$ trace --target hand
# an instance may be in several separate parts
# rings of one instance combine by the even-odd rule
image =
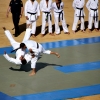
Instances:
[[[22,14],[20,14],[20,19],[22,16]]]
[[[37,16],[37,21],[39,18],[39,16]]]
[[[5,32],[6,28],[4,27],[2,27]]]
[[[8,18],[9,17],[7,12],[6,17]]]
[[[23,60],[24,58],[23,54],[22,56],[21,54],[20,60]]]
[[[6,54],[6,51],[4,51],[4,54]]]
[[[34,53],[31,48],[30,50],[29,48],[30,53]]]
[[[27,21],[29,19],[27,15],[26,18]]]

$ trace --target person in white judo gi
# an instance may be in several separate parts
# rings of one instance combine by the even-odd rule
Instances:
[[[28,39],[30,36],[31,32],[30,31],[32,30],[28,30],[25,35],[24,39],[22,40],[25,42],[23,42],[26,46],[28,50],[29,50],[32,56],[31,63],[31,68],[33,69],[31,73],[29,75],[31,76],[35,74],[35,70],[36,64],[37,61],[39,56],[40,56],[41,53],[47,54],[51,54],[56,55],[59,59],[60,55],[57,53],[49,50],[45,50],[41,44],[36,42],[37,41],[29,40]],[[23,49],[23,46],[22,47]]]
[[[48,24],[48,31],[50,35],[54,35],[52,32],[52,16],[51,12],[52,8],[52,0],[41,0],[40,3],[40,9],[42,13],[42,23],[41,32],[42,36],[41,34],[42,38],[45,34],[45,28],[47,22]]]
[[[62,24],[63,30],[65,34],[71,34],[69,32],[65,21],[64,12],[63,7],[64,9],[64,2],[63,4],[62,0],[55,0],[55,2],[53,2],[52,7],[54,14],[55,30],[56,35],[59,35],[60,34],[60,30],[59,23],[61,20]]]
[[[36,22],[40,15],[39,3],[35,0],[27,0],[25,4],[25,14],[27,26],[28,29],[32,24],[32,29],[31,33],[32,37],[35,37],[36,29]]]
[[[85,0],[74,0],[72,5],[75,11],[74,16],[74,20],[72,28],[73,33],[77,32],[76,31],[76,27],[78,23],[79,19],[81,23],[81,24],[80,28],[83,33],[85,28],[84,23],[84,17],[85,15],[84,10]]]
[[[95,31],[98,31],[98,22],[99,24],[98,17],[99,16],[98,11],[99,1],[97,0],[88,0],[86,4],[87,9],[89,10],[89,14],[88,25],[89,32],[91,32],[92,26],[93,24],[92,23],[94,19],[94,25]]]
[[[35,41],[29,40],[28,41],[29,37],[30,39],[31,29],[28,28],[26,31],[23,41],[24,42],[20,44],[20,43],[15,41],[11,35],[11,34],[8,30],[4,29],[5,30],[5,34],[8,38],[9,39],[11,44],[15,50],[12,51],[16,51],[16,59],[8,56],[6,52],[4,53],[4,57],[10,62],[17,64],[22,64],[22,61],[20,60],[25,60],[25,64],[29,62],[30,60],[31,62],[31,68],[33,69],[30,75],[29,73],[29,76],[31,76],[35,74],[35,71],[36,63],[40,54],[40,53],[53,54],[57,56],[58,57],[60,57],[58,53],[50,51],[51,50],[46,50],[42,47],[43,46]],[[26,52],[22,51],[26,49],[27,46],[27,48],[30,52],[32,54],[26,54],[24,53]],[[24,45],[21,45],[22,44]]]
[[[21,43],[15,41],[12,36],[9,30],[5,30],[7,29],[4,27],[3,27],[5,34],[10,42],[14,50],[16,50],[15,57],[17,58],[13,58],[11,57],[5,52],[3,56],[10,62],[11,62],[15,64],[21,64],[25,65],[27,62],[25,58],[24,59],[25,54],[25,50],[26,48],[24,44],[23,43],[19,44]],[[19,48],[22,47],[23,46],[23,48]],[[27,56],[29,55],[25,55]],[[27,58],[29,57],[25,57]]]

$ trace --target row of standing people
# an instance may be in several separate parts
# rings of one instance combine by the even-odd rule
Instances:
[[[97,0],[88,0],[86,4],[86,8],[87,8],[89,12],[88,19],[88,29],[90,33],[91,31],[93,23],[92,25],[93,20],[94,21],[94,25],[95,31],[98,31],[99,24],[98,17],[98,11],[99,1]],[[85,30],[84,21],[85,11],[84,13],[85,0],[74,0],[72,5],[75,11],[74,16],[74,20],[72,28],[73,32],[74,33],[75,33],[77,24],[78,22],[79,19],[81,23],[81,27],[80,27],[82,32],[86,31]]]
[[[48,24],[48,33],[51,35],[55,35],[52,32],[52,10],[53,10],[55,26],[55,32],[58,36],[60,33],[59,23],[61,20],[62,24],[63,30],[65,34],[70,34],[69,30],[68,30],[64,15],[64,4],[62,0],[55,0],[55,2],[52,2],[52,0],[41,0],[40,3],[40,4],[35,0],[27,0],[25,4],[25,9],[24,9],[26,20],[27,27],[33,26],[32,27],[31,36],[35,37],[36,29],[36,22],[38,19],[40,15],[40,9],[42,13],[42,20],[41,35],[44,36],[45,34],[45,27],[47,22]],[[80,19],[81,24],[81,28],[80,26],[82,32],[86,31],[83,29],[85,29],[84,22],[84,17],[85,15],[84,10],[85,0],[73,0],[73,1],[72,5],[75,11],[74,16],[74,20],[72,28],[74,34],[76,32],[77,28],[77,24]],[[11,0],[11,3],[10,1],[9,7],[7,11],[7,17],[8,15],[10,10],[11,10],[13,17],[13,21],[15,29],[15,35],[16,37],[19,33],[18,24],[19,22],[20,21],[15,19],[20,19],[21,15],[22,17],[23,9],[23,5],[21,0]],[[88,0],[86,4],[86,6],[89,11],[89,15],[88,26],[89,32],[91,32],[92,26],[92,22],[94,19],[94,26],[96,31],[98,31],[98,4],[99,4],[98,0]],[[18,11],[18,8],[17,6],[18,2],[21,8],[19,10],[20,12],[17,14],[15,14],[16,10]],[[14,17],[14,15],[19,15],[16,17]],[[16,9],[13,8],[17,7],[16,8]],[[17,5],[16,3],[17,2]]]

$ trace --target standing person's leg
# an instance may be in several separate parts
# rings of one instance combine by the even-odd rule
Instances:
[[[82,32],[84,32],[85,27],[84,26],[84,19],[85,18],[81,17],[81,27],[80,27]]]
[[[19,48],[20,44],[20,43],[15,41],[12,36],[9,30],[5,30],[7,29],[4,27],[3,28],[6,36],[10,42],[13,48],[14,49]]]
[[[55,36],[54,35],[52,32],[52,20],[51,13],[48,17],[48,29],[49,35]]]
[[[32,29],[31,34],[33,38],[35,37],[36,29],[36,21],[34,22],[32,22]]]
[[[92,28],[92,27],[93,15],[92,17],[89,13],[88,24],[88,28],[90,33]]]
[[[46,20],[46,14],[44,13],[42,13],[42,22],[41,33],[42,35],[41,36],[43,37],[45,33]]]
[[[98,27],[99,23],[98,18],[96,19],[95,17],[94,23],[95,31],[99,32],[98,31]]]
[[[14,13],[16,14],[13,14],[13,21],[15,29],[15,36],[16,38],[19,34],[19,25],[20,15],[18,13]]]
[[[61,19],[62,20],[62,27],[63,27],[63,30],[65,34],[70,34],[68,29],[68,31],[67,24],[66,24],[65,17],[63,16],[63,20]],[[64,15],[64,14],[63,14]]]
[[[60,31],[58,19],[58,15],[55,13],[54,12],[54,17],[55,27],[55,31],[56,35],[59,35],[60,33]]]
[[[74,20],[72,28],[74,34],[75,33],[77,25],[79,18],[79,16],[78,18],[75,14],[74,16]]]

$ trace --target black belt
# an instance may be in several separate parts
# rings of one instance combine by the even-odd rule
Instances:
[[[50,13],[50,20],[52,20],[50,12],[44,12],[46,15],[47,13],[46,18],[46,22],[48,21],[48,17]]]
[[[26,12],[32,15],[35,15],[35,19],[36,19],[36,15],[37,13]],[[31,19],[31,16],[30,17]]]
[[[58,19],[60,23],[60,15],[62,15],[62,21],[63,19],[63,9],[61,12],[57,12],[55,13],[59,13],[59,19]]]
[[[95,21],[95,18],[97,22],[98,21],[98,17],[97,12],[98,9],[95,9],[89,8],[94,11],[94,16],[93,16]],[[96,11],[96,15],[95,17],[95,13]]]
[[[80,13],[78,17],[79,17],[79,20],[81,20],[81,17],[85,18],[84,17],[84,15],[82,16],[81,15],[83,8],[80,8],[76,7],[76,9],[80,10]]]
[[[37,42],[37,50],[39,48],[39,44]]]
[[[31,57],[32,55],[34,58],[35,55],[33,50],[33,53],[31,53]],[[37,50],[39,48],[39,44],[37,43],[36,42],[37,46]]]
[[[32,15],[38,14],[36,13],[26,12],[28,13]]]

